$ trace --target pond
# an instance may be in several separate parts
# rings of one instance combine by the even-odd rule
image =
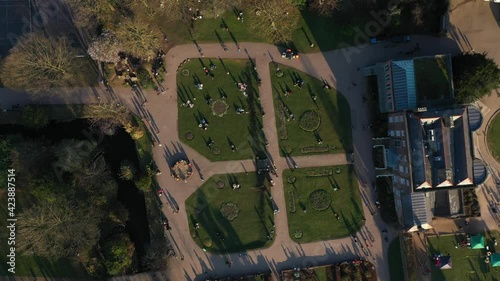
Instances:
[[[129,234],[132,241],[135,245],[139,260],[144,254],[144,247],[149,240],[149,229],[144,196],[132,181],[122,181],[117,175],[122,161],[126,159],[132,162],[137,168],[139,165],[134,141],[124,129],[119,128],[113,136],[102,136],[91,129],[88,122],[83,119],[78,119],[70,122],[52,123],[45,128],[39,131],[31,130],[19,125],[0,125],[0,135],[20,134],[26,137],[37,139],[44,137],[48,140],[56,142],[66,139],[88,139],[98,142],[106,162],[115,178],[119,186],[117,199],[129,210],[129,219],[126,224],[126,230]]]

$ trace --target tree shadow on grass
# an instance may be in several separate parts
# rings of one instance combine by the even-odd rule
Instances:
[[[324,105],[325,109],[325,113],[333,126],[333,128],[337,133],[339,137],[339,140],[346,154],[352,152],[353,146],[352,141],[351,118],[351,111],[350,106],[346,99],[343,95],[338,92],[332,93],[317,95],[320,102]],[[337,105],[334,104],[332,95],[335,95],[337,103]]]

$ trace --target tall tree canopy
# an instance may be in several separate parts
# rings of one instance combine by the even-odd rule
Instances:
[[[76,58],[76,50],[70,46],[69,40],[64,37],[48,37],[42,34],[31,33],[21,37],[10,51],[3,64],[0,70],[3,84],[9,88],[23,90],[35,93],[40,93],[44,92],[48,89],[69,86],[76,82],[78,78],[77,71],[81,64]]]
[[[261,34],[269,40],[275,43],[285,43],[291,41],[293,31],[296,29],[300,16],[298,7],[293,4],[291,0],[268,0],[264,1],[258,0],[252,0],[250,7],[252,13],[255,13],[255,17],[251,17],[251,26],[254,32]]]
[[[491,91],[500,87],[500,71],[497,64],[492,59],[487,57],[485,53],[469,53],[456,56],[452,59],[453,67],[453,77],[456,101],[460,103],[468,103],[473,102],[491,93]]]

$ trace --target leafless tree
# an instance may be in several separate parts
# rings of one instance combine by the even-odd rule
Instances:
[[[251,17],[251,26],[254,32],[261,34],[270,41],[274,43],[282,43],[291,41],[293,31],[295,30],[299,19],[299,12],[298,7],[292,4],[290,0],[269,0],[265,1],[257,0],[253,0],[250,11],[256,15]]]
[[[422,6],[418,4],[417,3],[414,7],[412,14],[413,14],[413,18],[414,22],[416,25],[420,25],[423,24],[424,18],[424,10]]]
[[[18,217],[18,243],[20,250],[29,251],[33,251],[38,255],[49,258],[70,257],[74,257],[82,251],[88,250],[96,244],[100,235],[98,224],[100,220],[99,216],[90,206],[69,201],[62,196],[57,202],[53,202],[41,201],[24,210]]]
[[[45,93],[52,88],[56,88],[70,86],[76,83],[78,79],[78,70],[81,66],[81,61],[76,59],[76,50],[70,46],[70,41],[64,37],[51,38],[41,34],[31,33],[20,38],[16,44],[11,50],[5,60],[0,70],[2,77],[2,81],[5,86],[14,89],[24,90],[34,93]]]
[[[149,24],[136,19],[124,19],[114,32],[118,40],[123,47],[125,52],[139,58],[147,60],[153,59],[161,45],[160,39],[161,35],[158,29]]]
[[[123,49],[120,45],[115,35],[109,31],[104,31],[102,34],[94,38],[89,47],[88,52],[92,59],[97,61],[104,62],[115,63],[119,61],[119,53],[123,51]]]
[[[309,8],[320,15],[325,16],[331,16],[335,10],[340,10],[341,0],[311,0],[309,3]]]
[[[101,25],[105,27],[109,27],[113,26],[115,22],[123,13],[122,11],[128,0],[117,1],[107,0],[65,0],[65,1],[73,12],[73,17],[75,25],[80,28],[87,28],[91,29]],[[121,2],[123,5],[119,5]]]

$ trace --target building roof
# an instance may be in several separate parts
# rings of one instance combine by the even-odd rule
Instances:
[[[473,169],[473,155],[467,110],[466,106],[458,108],[449,108],[439,109],[422,112],[410,112],[406,113],[406,117],[408,129],[408,150],[411,161],[412,182],[414,190],[434,188],[442,188],[471,186],[475,184]]]
[[[429,224],[432,219],[432,215],[430,212],[428,201],[424,193],[402,193],[403,218],[405,227],[410,228],[416,226],[421,226],[425,224]]]
[[[379,105],[380,112],[392,112],[430,106],[447,102],[453,98],[453,90],[451,64],[451,55],[438,55],[436,56],[416,57],[416,58],[400,60],[392,60],[381,63],[377,63],[374,67],[370,67],[370,72],[377,75]]]
[[[394,97],[395,111],[403,110],[417,107],[417,97],[416,93],[415,80],[414,67],[413,60],[401,60],[397,61],[390,61],[390,68],[392,80],[392,85],[393,93]]]

